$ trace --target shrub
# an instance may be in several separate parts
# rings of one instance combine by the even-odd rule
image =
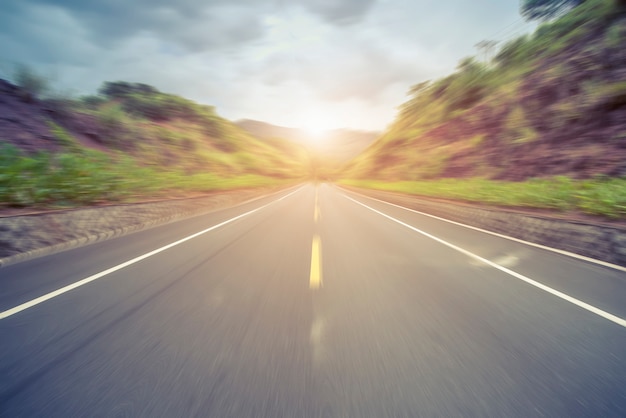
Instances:
[[[621,21],[609,27],[605,35],[605,42],[608,47],[613,48],[617,48],[626,43],[626,21]]]
[[[522,143],[531,142],[537,139],[538,135],[528,121],[522,106],[515,106],[509,113],[505,121],[505,134],[508,140],[514,143]]]
[[[97,113],[98,119],[104,131],[102,136],[105,143],[118,148],[127,149],[134,147],[132,140],[133,129],[132,124],[122,108],[121,105],[114,103],[101,108]]]
[[[26,65],[21,64],[16,67],[13,77],[15,83],[27,93],[26,99],[30,101],[40,97],[44,94],[49,91],[49,83],[47,79],[37,73]]]
[[[80,98],[80,102],[84,104],[87,108],[94,110],[96,109],[107,101],[104,97],[97,95],[87,95]]]
[[[70,150],[75,151],[79,151],[80,149],[76,139],[68,132],[56,123],[49,121],[48,125],[54,137],[65,147]]]
[[[532,51],[529,47],[529,38],[527,35],[523,35],[504,44],[495,57],[495,62],[504,67],[514,65],[525,62],[532,55]]]

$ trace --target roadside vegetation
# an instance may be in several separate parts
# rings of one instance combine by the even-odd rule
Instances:
[[[163,93],[151,86],[139,83],[105,82],[97,95],[75,98],[48,98],[44,96],[47,83],[31,69],[20,66],[14,78],[21,85],[14,98],[15,103],[27,117],[23,122],[30,124],[34,142],[26,146],[22,133],[12,137],[0,137],[0,206],[11,207],[43,206],[48,207],[85,205],[102,202],[133,201],[155,198],[179,197],[220,190],[281,185],[304,179],[307,174],[309,157],[302,147],[285,140],[264,141],[254,137],[216,114],[215,109],[174,95]],[[39,145],[51,145],[50,137],[55,147],[37,151]],[[36,119],[46,122],[35,129]]]
[[[540,1],[526,0],[521,4],[533,6],[531,16],[555,13],[555,6],[544,6],[556,3],[574,8],[564,10],[560,17],[542,22],[534,32],[503,43],[484,41],[488,45],[499,44],[499,50],[462,59],[454,73],[440,79],[421,82],[410,88],[408,99],[400,108],[395,120],[372,146],[346,166],[342,174],[346,178],[370,178],[392,180],[424,180],[449,177],[456,178],[479,177],[501,180],[524,180],[529,178],[562,175],[574,178],[585,178],[600,174],[613,177],[622,175],[626,134],[626,88],[622,70],[626,64],[622,51],[626,40],[626,18],[620,2],[611,0],[561,1]]]
[[[149,198],[168,198],[215,191],[255,187],[276,186],[287,184],[289,180],[251,174],[242,174],[225,177],[208,172],[189,174],[180,171],[162,170],[150,166],[141,167],[133,158],[120,154],[114,156],[94,150],[84,150],[80,152],[49,153],[43,152],[26,156],[13,145],[4,145],[0,150],[0,201],[4,206],[19,207],[68,207],[107,202],[128,202]]]
[[[549,179],[534,179],[521,182],[511,182],[480,179],[444,179],[428,181],[401,181],[393,182],[370,180],[343,180],[338,183],[351,186],[398,192],[415,195],[450,199],[501,206],[548,209],[566,212],[580,212],[592,215],[598,215],[613,219],[626,218],[626,179],[617,179],[603,178],[583,180],[573,180],[566,177],[558,177]]]
[[[429,196],[506,206],[529,207],[566,211],[575,211],[612,218],[626,219],[626,87],[623,70],[625,66],[623,47],[626,43],[626,9],[623,0],[522,0],[521,11],[526,18],[543,20],[535,32],[506,42],[493,53],[461,60],[455,73],[441,79],[419,83],[410,89],[409,98],[400,108],[395,120],[376,142],[344,167],[337,177],[344,184]],[[486,42],[482,44],[493,46],[496,42]]]

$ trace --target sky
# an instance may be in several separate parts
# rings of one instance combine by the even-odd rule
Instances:
[[[530,30],[530,26],[519,16],[519,0],[125,0],[0,0],[0,77],[9,78],[16,63],[27,65],[48,78],[57,91],[73,95],[94,94],[104,81],[126,81],[150,84],[165,92],[180,95],[201,103],[216,106],[218,114],[230,120],[255,119],[279,125],[306,129],[311,132],[340,128],[382,131],[393,119],[411,86],[422,81],[439,78],[453,72],[460,58],[479,54],[475,44],[483,40],[505,41]]]

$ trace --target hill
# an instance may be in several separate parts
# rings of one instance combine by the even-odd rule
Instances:
[[[358,155],[377,139],[379,133],[376,132],[345,129],[336,129],[325,132],[318,137],[314,137],[300,129],[278,126],[255,120],[244,119],[235,122],[236,125],[245,130],[256,137],[268,140],[278,138],[284,138],[307,147],[310,151],[318,155],[324,160],[339,164],[345,163]]]
[[[531,35],[518,38],[506,43],[492,60],[484,63],[472,57],[460,61],[456,72],[442,79],[420,83],[410,90],[411,97],[401,108],[393,124],[376,142],[346,166],[343,174],[346,178],[387,180],[424,180],[448,178],[474,178],[516,181],[557,176],[573,179],[586,179],[600,176],[612,178],[626,176],[626,25],[623,3],[606,0],[588,0],[558,19],[544,23]]]
[[[124,199],[134,196],[167,196],[208,191],[223,188],[244,187],[275,183],[304,178],[307,174],[308,155],[302,146],[286,140],[262,141],[217,115],[214,108],[196,103],[178,96],[167,94],[145,84],[121,82],[105,82],[98,95],[66,100],[41,100],[34,92],[0,79],[0,201],[4,205],[24,206],[58,204],[62,205]]]

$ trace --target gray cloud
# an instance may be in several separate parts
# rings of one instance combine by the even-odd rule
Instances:
[[[106,0],[30,0],[7,0],[10,7],[17,8],[24,4],[36,4],[66,10],[87,28],[92,41],[99,45],[113,47],[119,42],[143,32],[149,32],[158,38],[170,40],[191,51],[198,51],[240,45],[263,36],[263,27],[260,20],[263,13],[274,13],[299,5],[320,16],[328,22],[341,25],[358,20],[363,17],[375,2],[375,0],[303,0],[288,2],[276,0],[262,2],[251,0],[181,0],[173,2],[169,0],[137,0],[125,2]]]
[[[356,127],[381,129],[386,124],[410,86],[426,79],[439,77],[454,69],[458,60],[475,52],[473,45],[517,19],[518,0],[450,0],[444,5],[438,0],[131,0],[0,0],[0,71],[4,61],[30,64],[45,74],[58,74],[58,83],[83,93],[93,92],[105,80],[120,80],[144,82],[163,90],[216,106],[226,116],[232,118],[261,118],[288,126],[291,117],[295,123],[308,112],[325,113],[334,124],[351,123]]]
[[[353,23],[360,20],[373,6],[376,0],[345,0],[341,1],[331,0],[304,0],[302,2],[305,7],[312,12],[320,16],[326,20],[338,24],[346,24]]]
[[[185,0],[174,2],[163,0],[138,0],[130,2],[122,2],[106,0],[83,1],[71,0],[38,0],[28,1],[8,0],[8,4],[1,6],[14,15],[24,15],[37,6],[66,12],[84,27],[91,42],[104,47],[112,47],[132,37],[142,33],[149,33],[158,38],[179,44],[183,48],[195,51],[238,45],[263,36],[258,7],[252,7],[253,1],[228,2],[224,1]],[[10,30],[20,30],[14,27]]]

